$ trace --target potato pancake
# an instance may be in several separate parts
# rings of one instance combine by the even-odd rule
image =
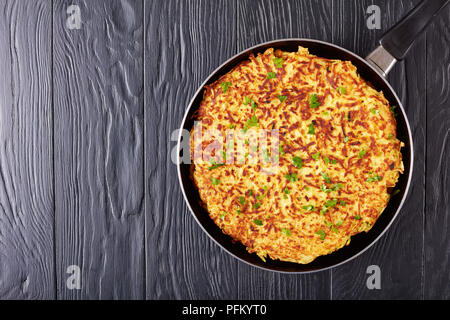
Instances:
[[[202,159],[196,157],[191,167],[192,176],[204,205],[213,221],[228,235],[244,244],[250,253],[255,253],[264,260],[268,257],[272,259],[307,264],[319,256],[328,254],[348,244],[352,235],[370,230],[388,203],[391,192],[403,170],[401,150],[403,143],[396,138],[395,106],[391,106],[384,96],[358,75],[356,68],[351,62],[321,58],[310,54],[306,48],[300,47],[296,53],[270,49],[241,63],[215,82],[205,87],[204,97],[195,115],[204,138],[196,141],[194,128],[191,133],[191,153],[202,152]],[[259,132],[264,130],[274,137],[278,134],[278,139],[262,145]]]

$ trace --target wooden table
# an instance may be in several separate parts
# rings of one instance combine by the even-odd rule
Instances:
[[[408,198],[398,218],[378,243],[353,261],[331,270],[305,275],[291,275],[263,271],[245,264],[228,255],[203,233],[188,210],[182,196],[171,154],[175,144],[170,134],[179,126],[190,99],[207,75],[228,58],[244,49],[262,42],[280,38],[305,37],[329,41],[364,56],[375,47],[380,36],[420,1],[414,0],[311,1],[307,0],[195,0],[66,0],[0,1],[0,256],[0,298],[7,299],[378,299],[409,299],[450,298],[450,37],[450,6],[444,9],[414,45],[405,60],[397,64],[389,75],[389,80],[402,100],[411,124],[415,143],[414,177]],[[366,285],[370,265],[379,265],[381,272],[381,289],[369,290]],[[369,29],[367,8],[374,3],[380,8],[381,29]],[[67,285],[74,264],[81,269],[81,289]],[[81,29],[73,28],[76,22],[72,5],[79,6]]]

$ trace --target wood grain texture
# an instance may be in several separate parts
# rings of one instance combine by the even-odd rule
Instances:
[[[450,87],[450,6],[448,5],[439,15],[427,31],[426,73],[427,111],[426,120],[427,118],[426,197],[425,240],[425,276],[424,299],[450,299],[450,223],[449,219],[450,213],[450,160]]]
[[[0,299],[52,299],[55,295],[54,281],[53,232],[53,188],[51,76],[51,4],[47,1],[0,1],[0,72],[2,76],[0,84]]]
[[[146,225],[147,299],[204,299],[237,298],[237,261],[222,250],[202,232],[186,207],[178,181],[176,167],[171,160],[172,149],[176,146],[176,142],[171,140],[172,132],[180,126],[185,111],[192,96],[203,80],[221,63],[236,52],[236,1],[189,1],[145,1],[146,30],[145,47],[145,91],[146,100],[145,110],[146,128],[145,132],[146,152]]]
[[[423,240],[424,198],[425,128],[425,98],[424,89],[427,83],[424,75],[426,71],[425,60],[425,36],[423,35],[413,46],[406,59],[396,65],[387,78],[402,101],[410,123],[415,145],[414,174],[409,194],[403,207],[397,218],[383,237],[373,246],[363,254],[352,261],[332,270],[333,293],[333,299],[418,299],[422,297],[423,274],[422,270]],[[419,1],[360,1],[351,3],[347,1],[338,1],[334,8],[334,42],[362,56],[366,55],[378,45],[378,40],[382,34],[403,17]],[[381,30],[371,30],[366,27],[366,8],[373,3],[380,7],[382,20]],[[365,284],[369,276],[366,271],[369,265],[378,265],[381,270],[381,290],[369,290]]]
[[[197,224],[185,204],[171,157],[176,137],[171,134],[178,128],[191,97],[206,77],[219,65],[234,54],[259,43],[280,38],[303,37],[329,41],[364,56],[374,48],[381,35],[409,11],[420,0],[276,0],[14,0],[1,0],[0,6],[0,96],[0,299],[363,299],[450,299],[450,200],[448,191],[450,184],[449,158],[450,152],[450,5],[443,11],[416,42],[404,61],[398,63],[388,77],[406,109],[413,133],[415,152],[414,175],[409,195],[396,221],[376,245],[354,260],[330,271],[301,275],[280,274],[257,269],[235,259],[210,240]],[[80,5],[82,24],[80,31],[66,29],[67,9],[71,4]],[[68,290],[66,268],[71,265],[81,266],[82,290]],[[381,290],[368,290],[366,268],[373,263],[381,267]],[[381,31],[366,28],[367,6],[377,4],[381,10]]]
[[[74,1],[56,0],[54,4],[54,54],[55,138],[56,244],[58,299],[143,299],[145,290],[144,244],[143,125],[143,30],[142,1],[132,0],[118,0]],[[80,266],[82,273],[82,290],[70,290],[66,288],[67,268],[70,264]],[[66,11],[70,4],[80,5],[82,25],[80,30],[69,30],[65,25],[67,17]]]
[[[312,38],[331,42],[332,3],[325,1],[293,1],[247,0],[237,2],[237,50],[241,51],[251,46],[268,41],[285,38]],[[293,275],[270,272],[258,269],[243,263],[238,263],[238,298],[246,299],[329,299],[331,291],[330,272],[326,271],[307,275]]]

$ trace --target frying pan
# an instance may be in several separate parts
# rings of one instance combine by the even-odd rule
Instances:
[[[408,192],[411,180],[413,167],[413,142],[409,123],[401,101],[387,81],[385,77],[397,60],[403,59],[415,39],[425,28],[432,19],[435,14],[447,4],[450,0],[430,0],[422,2],[381,38],[379,46],[364,59],[349,51],[333,44],[317,40],[300,38],[271,41],[250,48],[232,57],[215,70],[204,82],[195,94],[189,105],[184,117],[181,128],[190,131],[193,127],[195,118],[194,113],[198,108],[203,98],[204,87],[216,80],[241,62],[247,60],[251,54],[261,53],[270,48],[279,49],[286,51],[296,52],[299,46],[308,48],[310,53],[320,57],[350,61],[357,67],[358,73],[378,90],[382,91],[390,104],[398,106],[397,123],[397,137],[405,143],[402,153],[404,165],[404,172],[400,177],[396,187],[400,192],[392,197],[387,206],[370,231],[358,234],[352,237],[350,244],[330,254],[319,257],[307,264],[299,264],[268,259],[265,263],[255,254],[250,254],[240,242],[235,242],[215,224],[202,204],[198,191],[190,177],[190,164],[181,162],[182,152],[182,129],[180,133],[177,152],[180,158],[177,164],[179,180],[184,197],[194,217],[204,231],[218,244],[230,254],[247,263],[260,268],[279,272],[294,273],[305,273],[323,270],[340,265],[358,256],[375,243],[387,230],[398,214],[404,202]]]

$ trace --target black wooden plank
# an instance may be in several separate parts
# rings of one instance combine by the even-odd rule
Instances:
[[[171,153],[176,144],[175,140],[170,142],[173,131],[179,127],[185,111],[192,96],[203,80],[221,63],[236,52],[236,1],[145,1],[146,32],[145,43],[145,124],[146,192],[146,229],[147,299],[204,299],[237,298],[237,261],[222,250],[204,234],[186,207],[177,178],[176,166],[171,162]]]
[[[402,210],[396,220],[385,235],[376,244],[363,254],[354,260],[332,271],[333,299],[419,299],[422,295],[423,276],[422,271],[423,237],[425,164],[425,96],[424,92],[426,84],[424,75],[426,71],[425,55],[426,45],[425,37],[421,36],[416,42],[405,60],[396,65],[389,75],[388,79],[399,96],[407,113],[413,134],[415,152],[414,175],[410,191]],[[364,56],[377,46],[379,37],[411,9],[419,1],[360,1],[356,2],[340,1],[335,3],[334,10],[333,39],[335,43]],[[381,10],[381,30],[369,30],[366,25],[366,18],[370,17],[366,13],[367,7],[372,4],[377,4]],[[366,271],[369,265],[378,265],[381,270],[381,290],[369,290],[366,286],[366,281],[369,276]]]
[[[56,0],[54,4],[54,67],[56,222],[58,299],[105,299],[120,298],[133,299],[144,298],[145,286],[143,183],[143,29],[142,0],[104,0],[88,1]],[[82,289],[72,291],[66,286],[67,268],[70,264],[80,266],[82,274]],[[67,9],[71,5],[78,5],[81,11],[81,29],[70,30],[66,27]]]
[[[51,1],[0,1],[0,71],[2,78],[0,85],[0,245],[0,299],[52,299],[55,295],[54,277],[53,230],[54,219],[53,212],[52,108],[51,97]]]
[[[238,51],[263,42],[285,38],[311,38],[326,41],[331,41],[332,2],[328,1],[292,0],[275,1],[265,0],[247,0],[238,2],[238,13],[236,20],[238,27]],[[328,299],[330,295],[330,270],[307,275],[293,275],[276,273],[260,270],[239,261],[238,266],[238,291],[240,299]]]
[[[427,31],[427,45],[426,60],[427,64],[426,83],[427,128],[426,189],[425,243],[425,277],[424,298],[429,299],[450,299],[450,289],[449,285],[450,279],[450,223],[449,219],[450,211],[450,168],[449,164],[450,150],[450,30],[450,6],[446,6]]]

